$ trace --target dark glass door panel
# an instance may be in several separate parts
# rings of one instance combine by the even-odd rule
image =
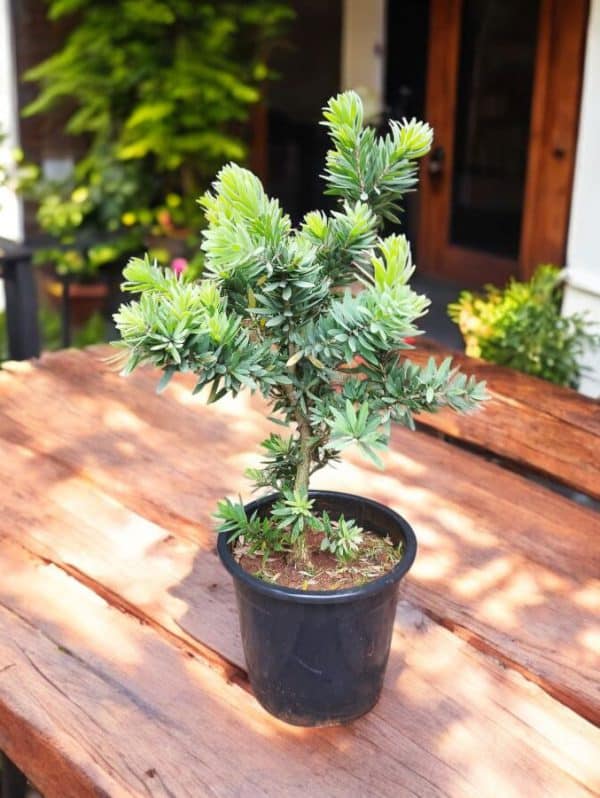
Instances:
[[[425,103],[430,20],[429,16],[430,4],[425,0],[388,0],[386,11],[386,82],[385,87],[386,117],[383,121],[381,132],[388,133],[388,119],[416,118],[425,119]],[[416,191],[405,195],[403,206],[403,214],[401,218],[403,230],[411,242],[413,257],[418,260],[418,228],[420,193]]]
[[[296,15],[282,46],[276,48],[270,57],[270,66],[280,78],[268,84],[268,169],[267,190],[270,195],[278,198],[295,223],[299,223],[304,214],[316,207],[337,207],[334,198],[323,198],[323,181],[320,177],[329,145],[329,138],[324,127],[317,124],[322,116],[322,108],[329,98],[340,90],[342,0],[291,0],[290,4]]]
[[[519,252],[529,139],[529,129],[538,24],[539,0],[463,0],[461,27],[457,103],[456,107],[451,205],[450,238],[452,244],[514,259],[518,258]]]

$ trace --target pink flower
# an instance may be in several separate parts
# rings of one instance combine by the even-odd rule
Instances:
[[[180,277],[183,272],[187,269],[188,265],[187,259],[180,257],[174,259],[171,263],[171,267],[176,276]]]

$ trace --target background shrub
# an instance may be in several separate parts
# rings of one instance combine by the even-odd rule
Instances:
[[[600,336],[591,332],[589,319],[583,314],[561,316],[562,290],[562,271],[553,265],[540,265],[529,282],[520,282],[512,279],[504,289],[488,285],[481,294],[463,290],[457,302],[449,305],[449,315],[458,325],[465,341],[467,355],[510,367],[564,386],[577,387],[581,376],[580,358],[589,346],[600,346]]]

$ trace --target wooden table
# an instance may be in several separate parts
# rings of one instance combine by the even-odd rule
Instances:
[[[487,460],[427,434],[396,429],[384,473],[353,455],[317,480],[317,485],[350,490],[385,502],[404,513],[415,528],[420,546],[416,564],[403,585],[383,698],[370,715],[345,728],[308,730],[290,727],[270,717],[254,700],[245,675],[232,584],[217,560],[211,515],[218,497],[246,490],[241,473],[256,460],[256,443],[269,433],[259,399],[246,396],[207,407],[189,394],[189,381],[175,380],[163,396],[153,394],[157,375],[145,370],[124,381],[105,366],[106,349],[45,355],[40,361],[9,364],[0,377],[0,747],[48,798],[86,798],[90,796],[283,796],[361,798],[368,796],[457,796],[519,798],[590,796],[600,793],[599,583],[600,515]]]

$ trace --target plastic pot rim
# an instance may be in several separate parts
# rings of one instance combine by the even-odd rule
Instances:
[[[392,569],[380,577],[362,585],[332,591],[306,591],[266,582],[245,571],[234,558],[228,543],[228,533],[224,532],[219,533],[217,547],[220,558],[227,571],[237,580],[245,584],[253,590],[278,600],[310,604],[332,604],[349,602],[359,598],[375,595],[398,581],[408,572],[414,561],[417,550],[417,542],[413,529],[403,517],[390,508],[374,500],[348,493],[322,490],[310,490],[309,496],[316,499],[320,497],[339,500],[341,505],[348,499],[361,501],[376,506],[381,513],[389,519],[390,524],[400,528],[404,541],[403,556]],[[252,512],[273,501],[277,494],[271,494],[244,505],[247,511]]]

